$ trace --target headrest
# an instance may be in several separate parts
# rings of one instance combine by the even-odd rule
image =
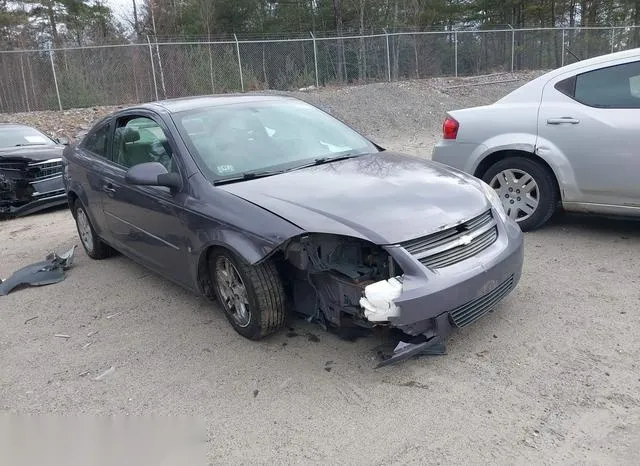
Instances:
[[[130,128],[125,128],[124,132],[123,133],[123,139],[124,143],[129,143],[137,141],[140,139],[140,134],[137,130]]]

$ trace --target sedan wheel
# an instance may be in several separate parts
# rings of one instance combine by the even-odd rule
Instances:
[[[530,217],[538,207],[539,203],[539,195],[538,186],[532,176],[522,170],[512,169],[507,169],[502,171],[493,177],[489,184],[499,195],[507,215],[514,220],[519,221],[523,221]]]
[[[88,252],[92,252],[94,248],[93,241],[93,236],[89,222],[87,216],[82,207],[78,208],[76,213],[77,217],[77,228],[83,245]]]
[[[239,273],[229,259],[224,256],[219,256],[216,263],[216,280],[221,298],[222,304],[227,312],[238,326],[243,328],[248,326],[251,320],[251,313],[249,310],[249,303],[246,288]]]
[[[105,258],[111,256],[115,252],[97,236],[88,216],[86,209],[80,200],[76,200],[73,206],[74,211],[73,211],[78,233],[82,244],[88,256],[96,260]]]
[[[257,265],[248,264],[229,251],[219,248],[212,251],[209,257],[209,265],[210,277],[213,283],[216,296],[230,323],[239,334],[251,340],[258,340],[284,327],[286,319],[286,303],[284,290],[281,280],[274,263],[270,260],[266,260]]]
[[[524,232],[536,229],[544,225],[549,220],[556,210],[559,200],[559,192],[555,176],[547,166],[533,158],[521,156],[504,158],[490,167],[481,178],[496,191],[501,200],[507,215],[517,223]]]

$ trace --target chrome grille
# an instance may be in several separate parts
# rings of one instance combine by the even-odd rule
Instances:
[[[441,268],[453,265],[476,255],[494,243],[498,236],[498,231],[490,209],[482,214],[468,221],[449,229],[424,237],[402,243],[402,247],[417,258],[425,266],[431,268]]]
[[[30,171],[32,171],[33,175],[31,178],[32,181],[39,181],[48,178],[61,175],[63,171],[62,159],[53,159],[48,161],[33,163],[29,164]]]
[[[502,299],[506,297],[513,288],[514,284],[514,277],[512,274],[508,279],[499,285],[493,290],[483,296],[479,297],[460,306],[449,313],[451,320],[456,327],[463,327],[472,323],[493,309]]]

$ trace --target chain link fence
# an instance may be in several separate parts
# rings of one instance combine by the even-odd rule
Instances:
[[[341,37],[313,36],[291,39],[249,40],[238,39],[210,42],[152,42],[148,37],[146,43],[27,51],[0,51],[0,113],[73,108],[101,105],[127,104],[176,97],[255,90],[290,90],[316,86],[353,84],[444,76],[470,76],[501,72],[551,69],[586,58],[640,46],[640,26],[602,28],[467,30],[436,32],[400,32]]]

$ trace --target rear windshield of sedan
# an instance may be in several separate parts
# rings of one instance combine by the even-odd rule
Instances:
[[[319,158],[370,153],[378,150],[369,141],[336,119],[312,106],[302,102],[265,101],[209,107],[176,114],[174,118],[182,137],[204,171],[215,181],[247,174],[278,170],[284,170],[309,163]]]
[[[54,145],[54,142],[49,138],[35,129],[27,127],[15,127],[0,127],[0,148],[5,148],[26,146],[39,145]]]

